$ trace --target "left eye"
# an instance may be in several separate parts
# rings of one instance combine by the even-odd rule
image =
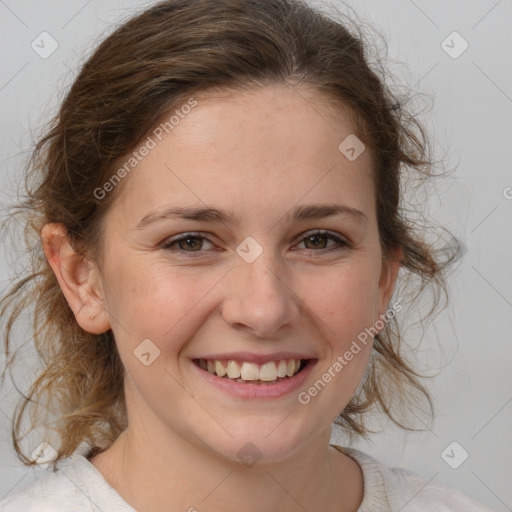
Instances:
[[[341,250],[349,248],[350,244],[346,241],[331,233],[320,231],[311,232],[300,241],[298,245],[304,243],[306,249],[316,252],[327,252],[333,250]],[[205,249],[212,249],[214,245],[207,238],[199,234],[193,233],[187,233],[164,242],[162,249],[170,250],[177,247],[177,249],[170,252],[193,253],[204,252],[204,243],[211,245]],[[336,243],[327,246],[329,240]]]
[[[307,235],[300,243],[304,243],[307,249],[315,249],[326,250],[341,249],[350,245],[347,242],[336,236],[332,234],[325,232],[315,232]],[[328,248],[326,245],[330,239],[336,243]],[[308,248],[308,243],[310,245]]]

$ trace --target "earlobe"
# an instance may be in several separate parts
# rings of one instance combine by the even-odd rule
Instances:
[[[104,303],[104,299],[102,291],[94,264],[75,252],[68,237],[66,227],[61,223],[52,223],[44,225],[40,234],[45,255],[58,281],[60,287],[78,323],[85,331],[96,334],[104,333],[111,328],[110,321]]]

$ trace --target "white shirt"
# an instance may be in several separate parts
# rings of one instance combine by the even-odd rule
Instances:
[[[108,483],[97,469],[82,454],[73,454],[57,472],[50,472],[20,491],[10,495],[0,503],[0,512],[136,512]],[[341,447],[341,451],[355,460],[361,467],[364,480],[364,496],[358,512],[491,512],[489,509],[467,497],[458,491],[444,486],[430,483],[418,475],[401,468],[388,468],[370,456],[358,450]]]

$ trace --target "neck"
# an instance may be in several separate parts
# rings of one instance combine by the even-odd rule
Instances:
[[[126,502],[139,511],[187,511],[192,512],[205,510],[229,512],[243,510],[250,512],[265,510],[286,510],[290,512],[309,510],[340,511],[356,511],[362,500],[362,476],[360,468],[353,460],[334,449],[329,447],[323,436],[295,454],[289,460],[270,464],[257,464],[252,467],[226,460],[188,443],[168,444],[157,451],[155,445],[127,429],[109,449],[90,460]]]
[[[234,511],[259,512],[263,510],[285,510],[289,512],[303,512],[307,510],[339,511],[356,512],[363,498],[363,479],[361,470],[354,460],[329,446],[330,428],[312,437],[286,459],[273,462],[258,461],[253,465],[231,460],[204,445],[200,441],[188,438],[186,432],[175,432],[153,418],[147,421],[143,415],[129,413],[129,426],[107,450],[91,458],[91,462],[126,502],[140,512],[170,512]]]

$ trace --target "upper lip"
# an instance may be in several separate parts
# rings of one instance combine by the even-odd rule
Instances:
[[[314,359],[316,358],[306,354],[288,351],[282,351],[269,354],[258,354],[247,352],[238,352],[211,354],[207,356],[195,357],[192,359],[219,360],[230,360],[248,362],[257,364],[261,364],[272,361],[276,361],[293,359],[297,360],[310,359]]]

